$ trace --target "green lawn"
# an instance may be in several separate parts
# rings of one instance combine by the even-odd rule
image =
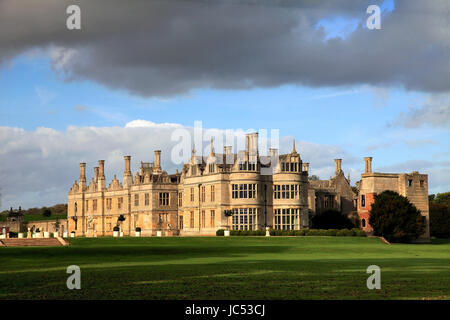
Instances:
[[[386,245],[376,238],[342,237],[197,237],[169,238],[82,238],[70,239],[71,247],[39,248],[0,248],[0,299],[214,299],[450,299],[450,240],[434,240],[432,244],[420,244],[410,245],[400,244]],[[66,285],[66,267],[73,264],[81,266],[81,290],[67,290]],[[381,266],[381,290],[368,290],[366,286],[366,268],[373,264]]]

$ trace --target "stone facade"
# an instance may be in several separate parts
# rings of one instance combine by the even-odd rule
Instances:
[[[130,168],[130,156],[126,156],[123,185],[115,176],[109,186],[105,186],[104,161],[100,159],[98,167],[94,168],[94,176],[87,186],[85,173],[86,163],[80,163],[80,178],[73,185],[68,195],[68,219],[69,231],[74,231],[77,236],[91,236],[112,235],[114,226],[118,224],[124,235],[133,235],[136,227],[140,228],[143,236],[155,235],[158,230],[164,235],[214,235],[218,229],[258,230],[268,226],[278,229],[299,229],[308,227],[308,172],[303,170],[302,160],[296,151],[294,142],[292,153],[279,155],[277,149],[271,149],[269,157],[259,157],[258,148],[258,134],[247,134],[246,149],[235,154],[231,152],[231,147],[225,147],[223,153],[215,153],[211,140],[211,153],[207,156],[197,156],[194,148],[189,162],[183,165],[182,171],[170,175],[160,168],[160,151],[155,151],[155,163],[141,163],[140,170],[133,178]],[[121,214],[126,219],[119,223],[118,219]]]
[[[52,233],[57,231],[57,228],[61,234],[67,230],[67,219],[60,219],[58,220],[48,220],[26,221],[28,222],[22,221],[10,221],[0,222],[0,233],[3,228],[6,228],[7,232],[27,232],[28,228],[32,230],[39,229],[41,231],[48,231]]]
[[[357,202],[358,213],[361,223],[361,228],[368,233],[372,232],[373,230],[369,223],[371,205],[373,204],[375,195],[387,190],[391,190],[396,192],[403,196],[407,197],[411,203],[415,205],[426,219],[426,228],[425,232],[418,241],[428,241],[430,236],[429,229],[429,214],[428,191],[428,175],[419,173],[415,171],[411,173],[384,173],[372,172],[372,157],[365,157],[365,172],[361,175],[361,179],[358,183],[359,194],[359,198]]]
[[[68,199],[68,223],[70,232],[74,231],[77,236],[86,236],[90,237],[112,235],[114,226],[119,225],[121,231],[126,235],[133,235],[137,226],[141,228],[141,234],[145,236],[156,235],[156,231],[162,231],[164,235],[171,235],[178,234],[177,221],[177,198],[180,173],[170,175],[160,167],[160,150],[155,152],[155,163],[141,163],[139,172],[133,177],[130,168],[131,156],[125,156],[125,168],[123,185],[115,176],[110,184],[106,188],[104,172],[104,160],[99,160],[99,166],[94,168],[94,176],[89,185],[86,184],[85,171],[86,163],[80,163],[80,178],[74,184],[69,192]],[[126,220],[118,221],[121,216]]]
[[[342,159],[335,159],[335,175],[328,180],[312,180],[309,182],[308,199],[308,204],[311,216],[312,215],[318,214],[326,210],[335,209],[347,216],[352,212],[356,210],[356,195],[353,191],[350,184],[350,177],[346,178],[344,173],[341,167],[342,163]]]
[[[70,232],[75,232],[76,236],[86,236],[91,237],[112,235],[114,227],[118,225],[123,235],[133,235],[138,226],[143,236],[154,236],[160,231],[162,235],[214,235],[218,229],[248,230],[260,230],[266,227],[284,230],[296,230],[310,227],[310,216],[328,209],[336,209],[346,215],[357,210],[363,230],[370,232],[371,228],[368,222],[370,209],[374,195],[385,190],[393,190],[409,198],[427,219],[427,230],[424,237],[429,239],[428,216],[428,176],[415,172],[408,174],[371,173],[371,158],[366,158],[366,169],[359,183],[359,201],[350,185],[350,177],[346,178],[341,167],[342,159],[335,159],[335,175],[328,180],[308,181],[309,163],[303,163],[295,148],[295,141],[291,153],[279,155],[277,149],[270,149],[270,156],[260,157],[258,150],[258,134],[247,134],[246,149],[233,154],[230,147],[225,147],[223,153],[215,153],[212,140],[209,156],[197,156],[194,147],[190,161],[182,166],[181,173],[169,174],[161,168],[160,160],[161,152],[157,149],[153,163],[140,162],[140,169],[133,177],[130,166],[131,156],[126,156],[122,183],[115,176],[107,187],[104,172],[104,160],[99,160],[91,182],[87,185],[85,172],[86,164],[80,162],[80,179],[73,184],[68,195],[68,214],[67,225]]]

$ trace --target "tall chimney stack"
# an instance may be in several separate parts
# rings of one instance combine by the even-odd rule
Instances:
[[[125,162],[125,164],[124,175],[129,175],[127,174],[131,175],[130,164],[131,156],[124,156]]]
[[[334,160],[335,162],[335,176],[342,171],[341,167],[342,161],[342,159],[336,159]]]
[[[80,190],[84,190],[83,189],[86,185],[86,174],[85,176],[86,163],[80,163],[80,175],[79,182]]]
[[[104,170],[104,166],[105,160],[98,160],[99,167],[98,178],[98,190],[102,190],[106,189],[106,184]]]
[[[251,155],[257,155],[258,153],[258,133],[251,133],[246,135],[246,151]]]
[[[155,150],[154,153],[154,158],[155,156],[153,171],[155,173],[160,173],[162,171],[161,168],[160,162],[161,154],[161,150]]]
[[[94,180],[97,184],[98,180],[99,172],[99,167],[94,167]]]
[[[99,179],[105,179],[104,170],[104,166],[105,160],[98,160],[99,168]]]
[[[366,174],[371,173],[372,173],[372,157],[366,157],[364,158],[365,164],[365,172]]]
[[[154,153],[155,158],[154,162],[154,166],[155,168],[159,168],[159,169],[161,168],[160,161],[161,154],[161,150],[155,150]]]
[[[131,173],[130,164],[131,156],[124,156],[125,163],[124,174],[124,188],[126,188],[130,187],[133,183],[133,178]]]

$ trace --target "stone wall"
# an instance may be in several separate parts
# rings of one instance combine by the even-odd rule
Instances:
[[[41,220],[37,221],[19,222],[18,221],[12,222],[0,222],[0,230],[4,227],[9,228],[9,232],[27,232],[28,228],[34,228],[35,231],[38,227],[40,231],[56,232],[56,222],[58,221],[59,225],[59,231],[62,232],[66,231],[68,228],[68,219],[58,219],[60,220]]]

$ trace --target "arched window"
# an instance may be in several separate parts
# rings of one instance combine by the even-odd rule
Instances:
[[[77,203],[75,201],[74,207],[74,211],[76,216],[77,210]]]
[[[364,219],[362,219],[361,223],[362,227],[366,227],[366,220]]]

